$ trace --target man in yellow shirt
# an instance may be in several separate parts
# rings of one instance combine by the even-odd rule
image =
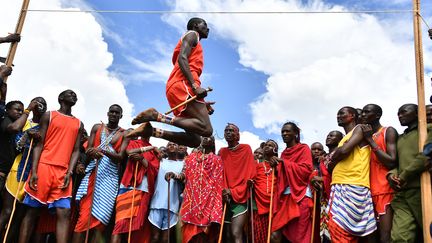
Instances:
[[[359,238],[370,234],[377,229],[374,213],[370,189],[369,174],[370,148],[367,142],[364,138],[361,125],[357,125],[357,112],[355,108],[347,106],[340,109],[337,114],[337,119],[338,125],[344,128],[346,135],[340,142],[331,158],[332,162],[329,165],[329,169],[332,173],[331,193],[329,205],[330,211],[330,220],[328,225],[332,241],[337,242],[356,242]]]

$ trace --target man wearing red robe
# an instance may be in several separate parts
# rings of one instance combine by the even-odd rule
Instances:
[[[112,237],[110,242],[117,243],[121,242],[121,238],[122,234],[128,234],[131,230],[131,242],[150,242],[150,224],[148,220],[149,205],[155,189],[155,182],[159,167],[160,160],[159,155],[156,151],[147,149],[155,148],[149,142],[149,138],[142,138],[138,140],[131,140],[126,149],[128,156],[128,162],[121,181],[119,193],[116,202],[116,213],[115,224]],[[129,223],[132,219],[132,224]]]
[[[310,176],[313,170],[313,165],[311,152],[308,145],[300,143],[300,130],[295,123],[288,122],[283,125],[281,132],[283,140],[286,144],[286,148],[283,152],[280,159],[276,157],[272,157],[271,162],[273,166],[277,163],[277,173],[278,171],[277,183],[273,205],[274,213],[272,223],[272,242],[281,242],[282,236],[286,237],[289,241],[298,243],[311,241],[312,227],[311,213],[313,204],[311,191],[308,186]]]
[[[224,172],[224,187],[222,194],[225,203],[227,204],[226,209],[225,221],[228,223],[224,230],[226,237],[225,242],[230,242],[241,243],[243,239],[243,230],[244,226],[247,221],[247,201],[249,197],[247,181],[255,176],[256,170],[256,162],[253,155],[252,150],[249,145],[239,143],[240,136],[239,129],[236,125],[228,123],[224,131],[224,137],[228,144],[228,147],[221,148],[219,152],[223,162]]]

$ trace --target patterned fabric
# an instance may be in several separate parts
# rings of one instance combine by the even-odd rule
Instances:
[[[199,152],[197,153],[193,153],[186,159],[184,172],[186,177],[186,183],[184,193],[184,201],[180,213],[183,222],[185,222],[202,226],[206,226],[213,222],[220,223],[221,221],[222,209],[222,194],[221,196],[222,189],[223,171],[222,162],[220,157],[212,153],[206,155]]]
[[[94,201],[92,209],[92,215],[104,224],[107,225],[109,222],[114,209],[118,188],[118,184],[119,178],[117,165],[111,161],[108,157],[104,155],[99,162],[97,171],[94,195],[93,199]],[[81,182],[80,186],[79,186],[76,198],[77,201],[81,200],[87,193],[89,178],[93,170],[95,169],[97,160],[92,160],[87,167],[85,172],[85,176]],[[101,144],[97,147],[111,151],[115,151],[111,145],[111,141],[119,128],[112,132],[107,137],[106,134],[105,129],[102,129],[101,136]]]
[[[371,233],[377,229],[376,222],[374,216],[374,212],[370,190],[366,187],[353,185],[335,184],[331,188],[330,211],[331,219],[346,231],[351,234],[357,236],[365,236]]]
[[[18,166],[17,177],[17,181],[20,181],[20,176],[21,176],[23,169],[24,169],[24,175],[22,180],[21,181],[26,181],[31,168],[32,155],[31,151],[29,156],[29,152],[30,140],[28,135],[28,131],[32,130],[37,131],[39,130],[39,124],[35,123],[34,123],[30,120],[31,121],[27,121],[23,129],[23,132],[20,133],[16,135],[15,141],[17,145],[17,149],[22,151],[19,164]],[[27,165],[25,169],[24,168],[25,161],[27,157],[28,155],[28,161]],[[35,143],[31,146],[35,147]],[[19,157],[17,156],[16,160]]]
[[[328,227],[329,216],[327,211],[328,201],[325,197],[321,196],[320,199],[320,206],[321,204],[320,211],[320,234],[321,240],[325,238],[330,239],[330,233]]]
[[[257,213],[255,211],[253,216],[254,232],[254,241],[257,242],[266,242],[267,238],[268,228],[269,218],[268,213],[266,214],[261,215]]]

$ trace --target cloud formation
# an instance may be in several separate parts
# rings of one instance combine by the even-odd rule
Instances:
[[[346,105],[360,108],[369,103],[379,104],[384,110],[382,121],[383,125],[393,125],[401,131],[396,115],[398,107],[405,103],[416,103],[416,89],[411,14],[406,14],[390,17],[375,16],[367,14],[275,14],[248,15],[242,14],[221,15],[216,14],[204,16],[213,32],[219,37],[235,43],[239,57],[239,62],[244,66],[267,74],[266,92],[250,103],[254,127],[263,129],[272,134],[279,134],[281,125],[287,121],[294,121],[299,125],[305,142],[323,141],[328,132],[337,128],[336,115],[338,109]],[[253,0],[244,1],[238,0],[226,1],[218,0],[177,0],[172,6],[174,10],[203,11],[333,11],[355,10],[318,0],[311,1]],[[170,15],[163,18],[169,23],[175,26],[183,26],[188,16]],[[432,51],[430,47],[424,49],[425,62],[426,66],[431,64]],[[427,90],[426,98],[430,96],[430,89]]]
[[[27,104],[34,96],[44,96],[48,103],[48,109],[58,109],[57,95],[65,89],[71,89],[77,92],[78,101],[73,110],[74,115],[83,121],[88,132],[94,123],[102,121],[106,122],[106,115],[109,105],[116,103],[122,105],[124,113],[121,125],[129,128],[133,106],[128,99],[125,88],[120,80],[107,70],[113,62],[113,56],[108,50],[108,46],[102,35],[102,27],[90,13],[48,13],[28,12],[20,42],[14,62],[15,66],[13,73],[8,82],[8,100],[18,99]],[[3,19],[0,23],[0,35],[5,36],[9,32],[13,32],[21,6],[20,1],[10,1],[0,9],[0,15]],[[30,2],[30,9],[65,9],[60,0],[41,0]],[[6,55],[8,44],[3,44],[0,48],[1,55]],[[72,9],[69,2],[67,9]]]

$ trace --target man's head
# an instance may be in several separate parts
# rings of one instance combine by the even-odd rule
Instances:
[[[254,159],[257,160],[263,160],[264,156],[263,152],[264,154],[263,148],[260,147],[258,148],[254,151]]]
[[[168,156],[167,152],[167,148],[165,146],[161,146],[160,148],[159,146],[160,155],[161,153],[162,158],[167,158]]]
[[[342,127],[348,124],[353,122],[356,123],[358,115],[357,117],[357,113],[358,114],[356,109],[352,107],[348,106],[345,106],[340,109],[337,114],[337,121],[338,125]]]
[[[209,31],[209,29],[205,20],[201,18],[194,17],[189,20],[187,24],[187,30],[193,30],[197,32],[198,32],[199,36],[204,39],[208,37]]]
[[[365,106],[364,106],[362,110],[361,118],[362,120],[361,122],[364,124],[373,124],[379,122],[380,119],[382,115],[382,108],[379,106],[375,104],[369,104]]]
[[[215,153],[216,148],[215,147],[215,140],[213,136],[209,136],[211,137],[203,137],[202,140],[201,144],[202,148],[203,148],[208,151],[210,151],[214,153]]]
[[[288,145],[294,145],[300,142],[300,129],[295,123],[291,122],[286,122],[282,127],[281,131],[281,135],[283,139],[284,143],[286,143],[288,147]]]
[[[361,123],[362,119],[361,121],[362,117],[362,109],[358,108],[356,108],[357,114],[357,123]]]
[[[239,128],[234,124],[230,123],[229,122],[225,128],[224,132],[224,136],[225,140],[229,143],[238,143],[240,139],[240,137]]]
[[[40,116],[44,114],[45,113],[47,109],[47,105],[46,100],[42,97],[36,97],[32,99],[31,102],[36,101],[38,105],[37,104],[36,110],[35,108],[32,112],[37,116]]]
[[[9,118],[13,121],[17,120],[22,115],[24,110],[24,106],[22,102],[17,100],[13,101],[11,101],[6,104],[6,113]]]
[[[60,93],[58,97],[58,102],[61,104],[65,104],[69,106],[73,106],[76,104],[77,100],[77,96],[75,92],[69,89]]]
[[[178,160],[183,160],[188,154],[187,150],[187,146],[183,145],[178,145],[178,149],[177,156]]]
[[[426,113],[427,123],[432,123],[432,104],[428,104],[430,105],[426,105]]]
[[[178,144],[172,142],[168,142],[166,147],[166,151],[169,159],[174,160],[178,159],[177,158],[178,148]]]
[[[326,138],[326,146],[330,148],[338,146],[339,142],[342,140],[343,136],[343,134],[339,131],[335,130],[330,132],[329,133]]]
[[[269,159],[270,158],[278,155],[278,145],[274,140],[268,139],[270,140],[267,140],[263,149],[264,157]]]
[[[321,155],[323,155],[325,152],[323,146],[320,142],[316,142],[311,145],[311,147],[312,157],[314,161],[317,161]]]
[[[122,117],[122,113],[123,111],[121,106],[117,104],[114,104],[110,106],[108,111],[107,114],[108,118],[108,122],[111,124],[118,124],[120,120]]]
[[[417,123],[418,115],[418,106],[415,104],[403,104],[399,109],[397,114],[401,125],[404,126],[408,126],[412,124]]]

